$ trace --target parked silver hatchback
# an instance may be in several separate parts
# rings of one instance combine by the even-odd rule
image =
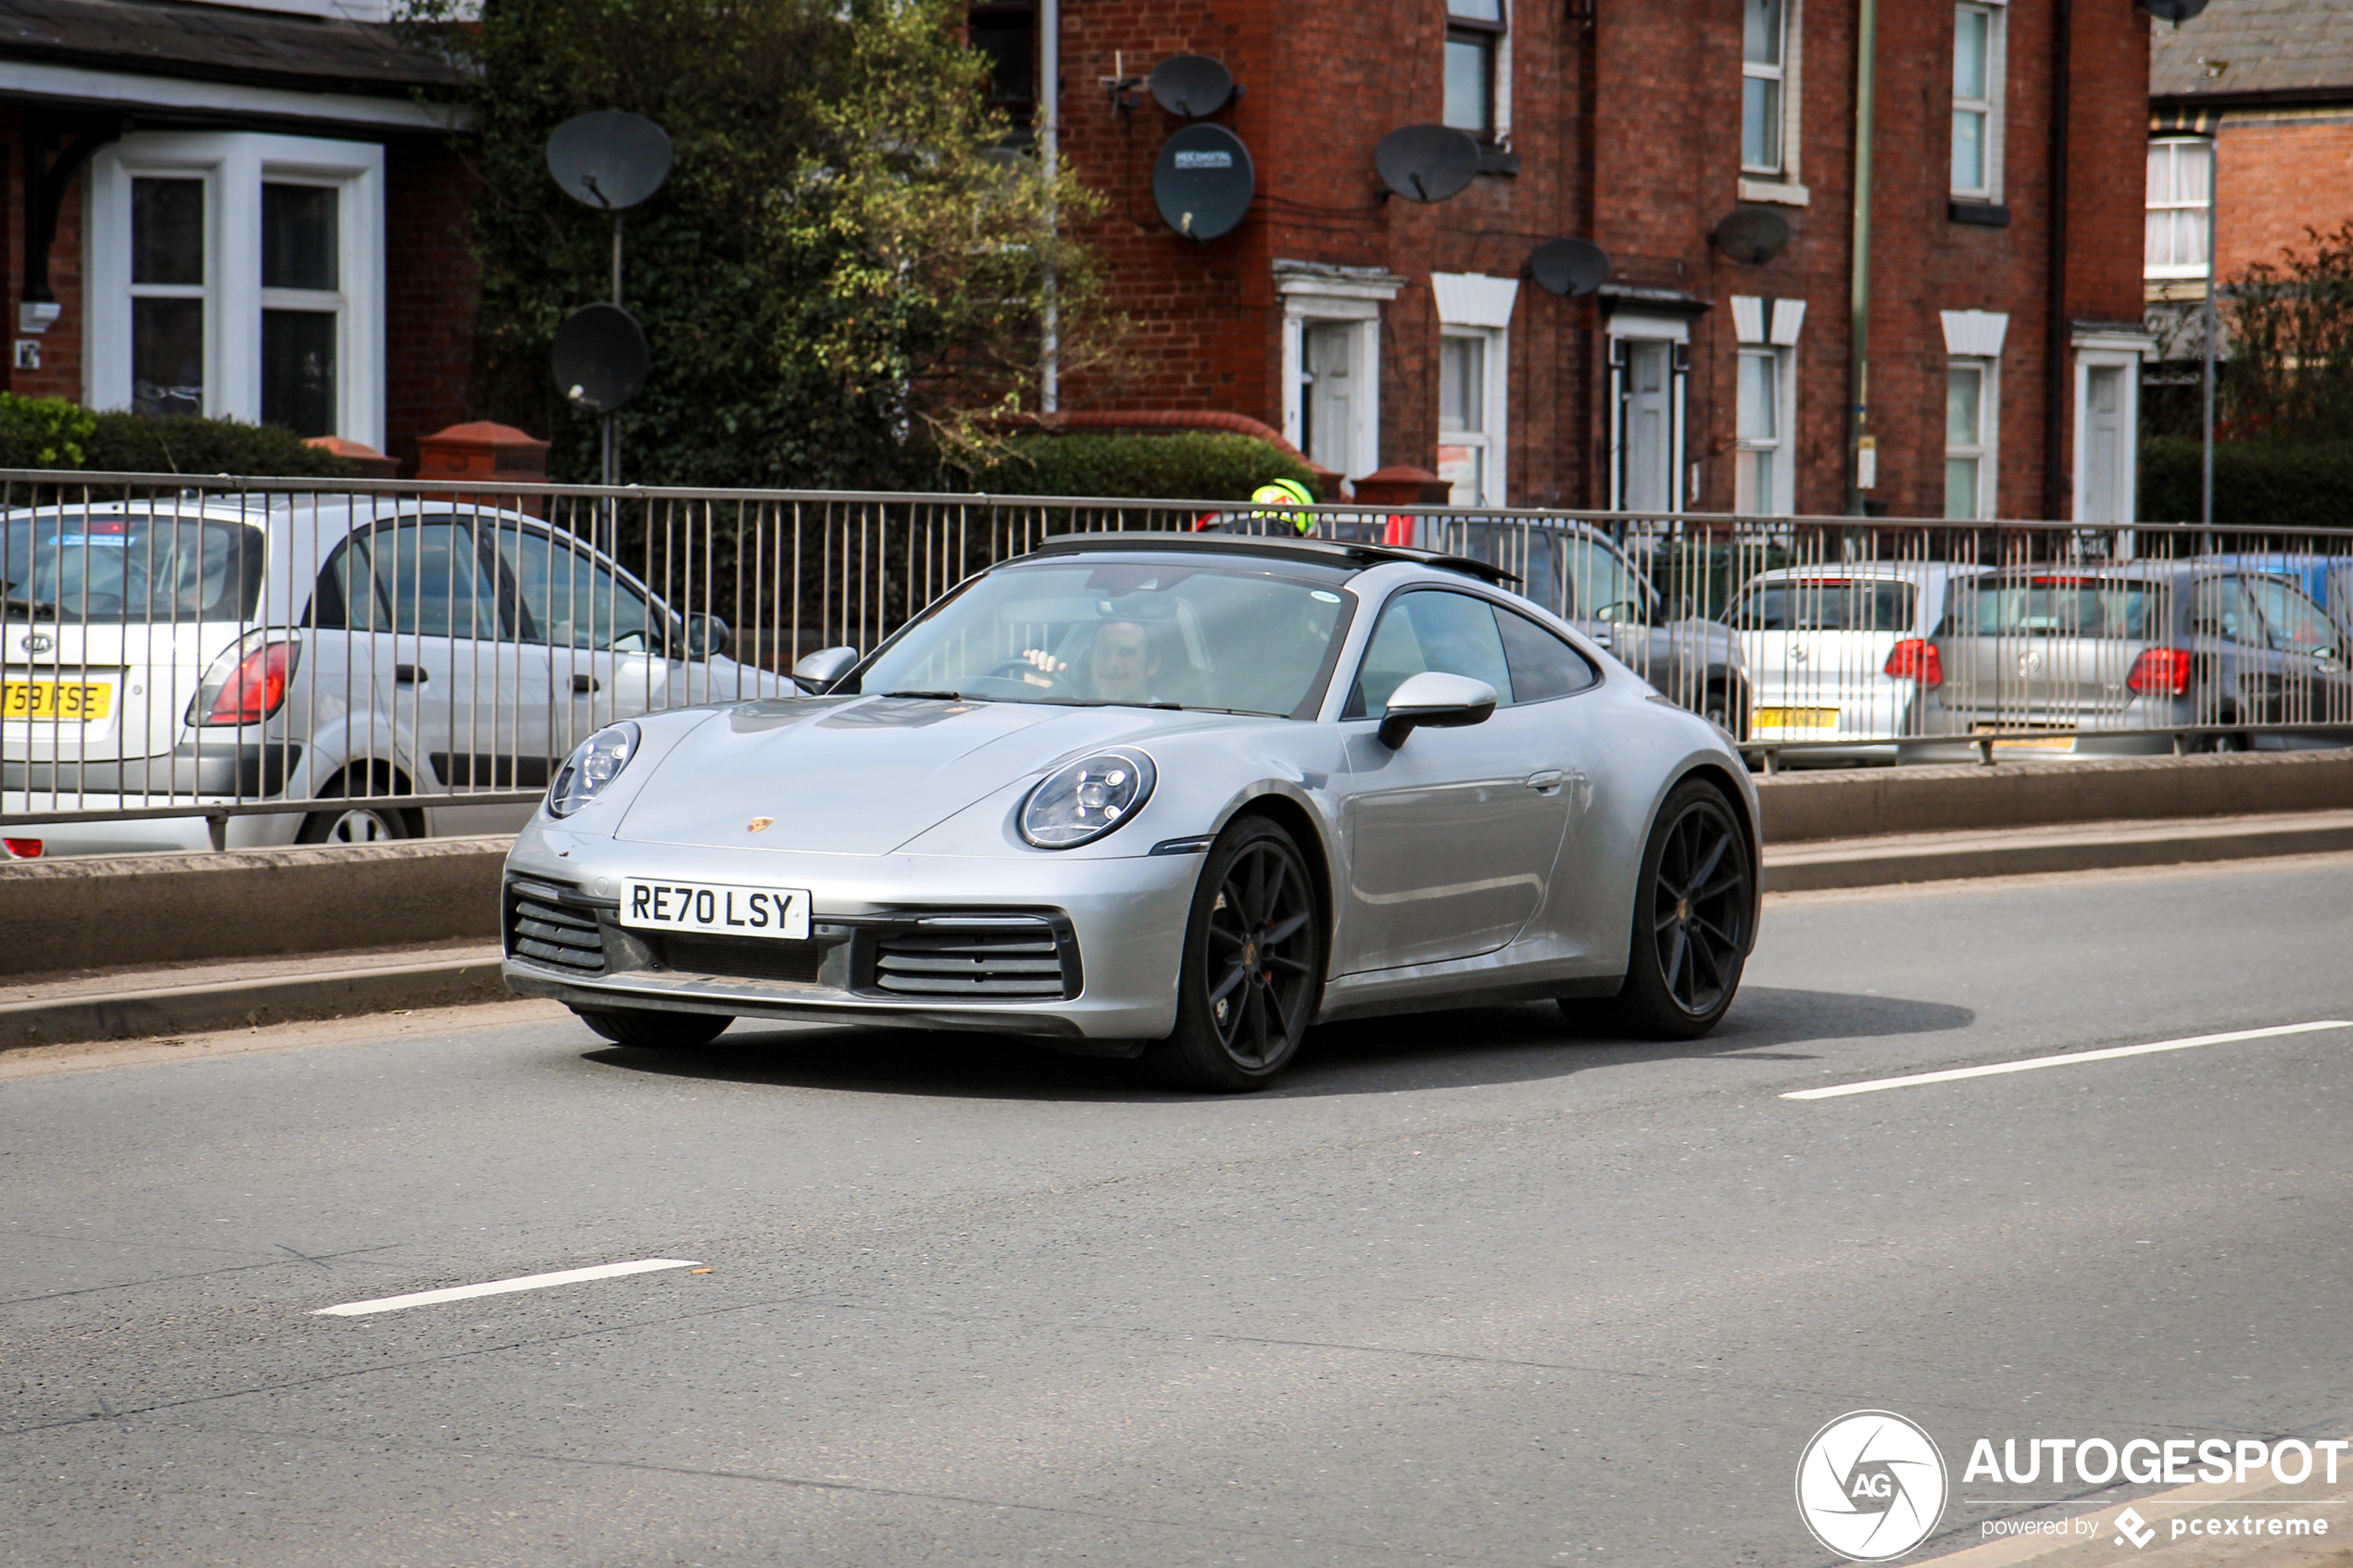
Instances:
[[[726,659],[730,633],[715,617],[677,615],[600,549],[522,513],[409,497],[254,495],[73,503],[14,510],[0,518],[0,814],[145,809],[184,803],[401,796],[403,802],[232,817],[226,841],[238,847],[510,830],[530,816],[529,804],[482,804],[470,795],[541,788],[580,739],[613,720],[688,702],[775,695],[785,679]],[[207,847],[210,838],[201,816],[26,824],[17,831],[48,855]]]
[[[2086,569],[2057,567],[2007,570],[1957,581],[1950,588],[1948,613],[1918,672],[1921,732],[1949,738],[1905,746],[1906,760],[1963,759],[1976,756],[1978,745],[2060,755],[2092,756],[2353,744],[2353,666],[2347,666],[2347,634],[2295,582],[2284,576],[2198,564],[2150,563]]]

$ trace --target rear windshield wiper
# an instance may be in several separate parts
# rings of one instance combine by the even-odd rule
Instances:
[[[30,617],[37,618],[44,615],[56,620],[60,608],[57,601],[34,598],[30,596],[0,596],[0,605],[11,609],[23,608]]]

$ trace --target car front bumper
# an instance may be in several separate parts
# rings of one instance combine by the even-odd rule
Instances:
[[[588,1010],[631,1008],[810,1022],[1007,1033],[1077,1041],[1150,1040],[1175,1028],[1178,960],[1202,854],[1087,858],[1061,855],[1010,858],[764,852],[646,844],[573,834],[536,819],[519,838],[508,859],[502,919],[509,989]],[[808,890],[812,941],[692,939],[621,924],[620,893],[629,878]],[[975,972],[967,988],[909,994],[885,974],[889,958],[960,937],[1051,946],[1060,964],[1060,995],[1000,995]]]

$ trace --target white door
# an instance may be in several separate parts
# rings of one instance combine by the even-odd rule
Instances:
[[[1306,324],[1302,333],[1304,387],[1302,406],[1305,425],[1302,445],[1312,462],[1345,474],[1355,472],[1353,449],[1362,368],[1355,363],[1359,327],[1351,321]]]
[[[2082,460],[2084,465],[2084,512],[2078,521],[2098,524],[2120,523],[2132,521],[2122,515],[2122,461],[2125,452],[2123,425],[2124,370],[2117,366],[2090,366],[2086,371],[2086,413]]]
[[[1625,357],[1621,399],[1621,469],[1617,510],[1665,511],[1672,507],[1673,431],[1671,344],[1664,339],[1623,339]]]

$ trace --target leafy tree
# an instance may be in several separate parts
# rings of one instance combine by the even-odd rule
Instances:
[[[1064,364],[1081,368],[1109,352],[1114,336],[1093,256],[1054,232],[1084,222],[1095,205],[1068,172],[1051,188],[1026,162],[993,149],[1007,129],[985,106],[986,60],[961,41],[961,6],[947,0],[484,0],[478,25],[434,29],[476,68],[468,152],[482,179],[473,234],[482,274],[482,340],[491,412],[551,438],[557,476],[589,481],[598,473],[597,424],[561,401],[546,368],[554,331],[574,307],[611,297],[610,221],[559,191],[544,161],[548,132],[573,114],[618,107],[655,119],[673,138],[676,163],[664,191],[626,216],[626,307],[647,330],[653,363],[647,388],[623,417],[624,478],[644,483],[862,487],[923,483],[995,412],[1017,406],[1036,379],[1048,290],[1058,304]]]
[[[2254,263],[2223,290],[2227,353],[2218,384],[2219,403],[2233,436],[2261,436],[2296,440],[2353,438],[2353,220],[2329,234],[2308,229],[2309,251],[2283,250],[2278,263]]]

